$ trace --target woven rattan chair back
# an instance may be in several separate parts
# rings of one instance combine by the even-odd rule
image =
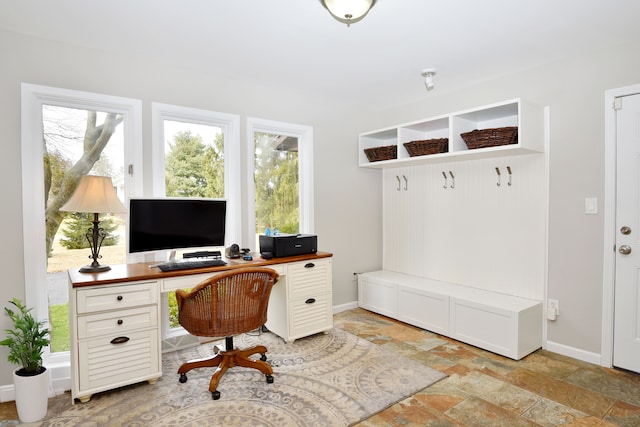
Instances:
[[[272,287],[278,278],[278,273],[272,269],[255,267],[233,270],[218,274],[200,283],[189,292],[182,290],[176,290],[176,296],[179,313],[179,323],[192,335],[211,337],[226,337],[254,330],[265,324],[267,319],[267,307]]]

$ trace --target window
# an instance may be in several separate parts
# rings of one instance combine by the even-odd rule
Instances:
[[[50,312],[50,305],[64,305],[68,297],[65,278],[55,299],[50,293],[48,268],[49,260],[53,263],[57,251],[66,252],[52,244],[55,239],[52,231],[47,229],[47,224],[58,223],[64,218],[57,212],[64,200],[59,196],[61,179],[72,168],[82,174],[108,174],[119,187],[121,200],[125,200],[129,193],[141,187],[142,167],[136,169],[139,175],[124,173],[125,165],[140,164],[141,149],[130,142],[141,139],[141,102],[136,100],[34,85],[22,84],[22,160],[24,260],[26,304],[31,307],[39,320],[50,320],[52,315],[56,315],[55,308]],[[103,131],[108,125],[107,120],[112,120],[112,132],[102,146],[94,141],[92,155],[82,157],[85,131]],[[57,269],[77,267],[87,264],[90,249],[79,250],[80,258],[74,258]],[[53,330],[53,338],[63,333],[62,328],[68,329],[68,312],[63,309],[59,314],[64,323],[58,330]],[[62,353],[56,356],[62,362],[68,363],[68,345],[53,350]],[[120,257],[112,262],[102,250],[106,264],[124,262],[123,253],[120,247]],[[120,218],[111,218],[118,229],[123,222]],[[58,236],[66,226],[58,229]]]
[[[226,241],[230,243],[238,241],[240,236],[241,202],[239,177],[240,153],[238,140],[239,116],[157,103],[152,103],[153,135],[153,196],[223,198],[227,200]],[[175,292],[163,295],[163,345],[165,349],[179,348],[187,344],[184,337],[185,331],[179,327],[176,317]],[[166,255],[159,252],[155,257],[160,261],[166,260]]]
[[[152,103],[153,147],[153,196],[177,196],[222,197],[227,200],[227,241],[234,242],[239,240],[240,230],[241,197],[239,182],[240,170],[239,129],[239,116],[158,103]],[[174,163],[176,154],[175,147],[180,144],[201,144],[203,157],[210,156],[209,160],[224,168],[220,176],[213,178],[200,171],[199,175],[178,172]],[[209,186],[223,181],[223,188],[214,189]],[[213,168],[208,172],[219,174],[221,170]],[[200,188],[196,191],[206,190],[200,193],[188,189]],[[194,184],[199,180],[198,186]]]
[[[281,233],[313,233],[313,196],[312,127],[255,119],[248,119],[249,151],[252,161],[248,170],[252,174],[248,181],[254,184],[248,192],[248,203],[250,215],[245,244],[249,247],[259,249],[258,238],[268,228],[271,233],[275,228]]]

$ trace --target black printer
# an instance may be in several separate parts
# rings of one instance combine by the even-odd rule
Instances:
[[[317,236],[308,234],[280,234],[275,236],[259,235],[260,252],[264,258],[279,257],[283,257],[306,254],[317,253]]]

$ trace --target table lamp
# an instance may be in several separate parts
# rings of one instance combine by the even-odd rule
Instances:
[[[85,175],[81,179],[79,184],[71,198],[60,209],[60,211],[67,212],[76,212],[93,213],[93,227],[88,230],[86,237],[91,246],[91,257],[93,261],[91,264],[81,268],[79,271],[85,273],[93,273],[107,271],[111,268],[107,265],[100,265],[98,261],[101,257],[99,253],[102,243],[106,235],[103,229],[99,227],[99,213],[126,213],[126,208],[118,198],[113,185],[111,178],[102,176]]]

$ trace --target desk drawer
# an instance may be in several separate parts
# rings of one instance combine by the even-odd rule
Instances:
[[[182,276],[166,278],[162,279],[162,292],[171,292],[180,289],[184,290],[186,289],[190,289],[194,287],[203,281],[219,273],[213,272],[204,273]]]
[[[295,339],[331,329],[332,325],[332,310],[330,294],[325,293],[309,298],[292,301],[289,305],[290,313],[290,317],[289,321],[291,338]]]
[[[120,384],[137,382],[136,378],[147,378],[155,373],[161,373],[160,362],[160,354],[157,329],[137,332],[127,334],[128,341],[118,344],[110,343],[117,335],[78,342],[79,353],[83,355],[79,364],[79,390],[87,390],[107,386],[116,387]]]
[[[112,335],[117,336],[129,332],[158,326],[157,316],[158,310],[158,306],[148,306],[130,309],[99,313],[77,317],[78,339],[94,338],[104,335]]]
[[[325,259],[321,260],[316,260],[307,262],[293,263],[287,266],[287,281],[289,288],[289,300],[312,297],[320,293],[331,292],[332,281],[331,276],[331,265],[330,260]]]
[[[77,291],[77,313],[80,314],[97,312],[102,311],[114,310],[158,303],[158,297],[157,282],[147,282],[130,285],[96,287],[89,289],[81,289]]]

